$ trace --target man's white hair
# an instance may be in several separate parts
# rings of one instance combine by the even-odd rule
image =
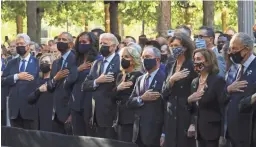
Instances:
[[[18,39],[19,38],[23,38],[27,46],[28,45],[29,45],[31,41],[30,37],[26,34],[22,33],[23,34],[18,34],[16,38]]]
[[[101,38],[106,38],[111,40],[112,45],[114,45],[118,46],[119,44],[119,42],[115,36],[116,35],[114,35],[110,33],[104,33],[100,35],[100,39],[99,40],[103,39]]]

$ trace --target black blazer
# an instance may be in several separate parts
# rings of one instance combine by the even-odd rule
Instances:
[[[61,60],[59,59],[58,59],[53,62],[51,76],[51,80],[47,82],[47,88],[49,92],[53,92],[53,106],[55,110],[57,117],[60,121],[64,123],[67,119],[70,114],[70,109],[68,105],[69,101],[71,97],[71,92],[73,88],[74,82],[76,81],[78,73],[77,69],[76,62],[75,54],[71,51],[66,60],[64,64],[63,70],[64,68],[69,69],[69,75],[65,78],[58,81],[54,81],[53,79],[57,72],[59,71],[62,64]]]
[[[36,104],[36,105],[38,109],[39,121],[39,125],[40,125],[39,129],[43,131],[52,131],[52,119],[53,101],[53,94],[49,92],[40,92],[39,89],[40,86],[50,80],[49,78],[45,79],[40,78],[38,82],[37,89],[33,92],[29,94],[28,99],[28,103],[31,104]]]
[[[133,124],[134,120],[134,110],[132,109],[128,109],[126,105],[126,103],[128,100],[134,88],[137,78],[141,76],[143,74],[139,71],[134,71],[136,72],[127,73],[126,75],[125,82],[131,81],[134,84],[129,88],[121,91],[117,91],[117,88],[118,86],[122,81],[123,74],[121,73],[117,76],[116,85],[115,89],[114,89],[116,101],[120,102],[119,113],[119,123],[122,124]]]
[[[145,75],[141,75],[137,80],[133,91],[127,103],[128,108],[134,109],[135,111],[135,118],[133,134],[133,141],[134,143],[137,139],[139,134],[143,144],[144,144],[148,146],[159,146],[159,141],[161,136],[164,120],[164,102],[162,98],[162,97],[154,101],[143,102],[142,104],[138,103],[137,100],[138,97],[142,96],[141,91],[144,84]],[[165,79],[165,74],[160,68],[152,81],[150,86],[149,89],[153,89],[153,91],[156,91],[161,93],[162,86]]]
[[[32,120],[36,120],[37,118],[37,113],[35,105],[29,105],[27,101],[27,99],[28,95],[36,89],[37,85],[37,80],[39,76],[39,63],[37,59],[31,55],[25,71],[34,76],[34,80],[30,81],[22,80],[17,80],[15,84],[14,79],[14,74],[18,74],[19,70],[20,58],[16,58],[8,62],[7,66],[3,72],[2,79],[1,78],[2,84],[2,86],[9,86],[9,109],[10,119],[15,119],[18,117],[19,111],[21,116],[24,119]]]
[[[225,97],[229,99],[229,102],[227,106],[227,126],[229,137],[230,137],[235,140],[243,142],[245,146],[249,146],[250,142],[250,139],[251,125],[253,115],[253,111],[246,111],[242,113],[239,111],[239,107],[240,101],[244,98],[249,96],[255,93],[256,83],[256,73],[255,75],[256,67],[256,57],[251,63],[244,73],[241,78],[241,81],[245,79],[248,83],[247,87],[245,88],[243,93],[239,92],[232,93],[229,95],[226,93]]]
[[[96,120],[97,124],[101,127],[112,127],[113,121],[115,119],[116,111],[116,104],[114,99],[113,98],[113,90],[115,87],[115,83],[116,82],[99,84],[99,86],[94,88],[94,80],[98,78],[99,77],[101,73],[100,72],[101,66],[103,62],[103,59],[99,59],[94,62],[94,63],[89,74],[85,80],[82,85],[82,90],[86,91],[90,91],[93,92],[93,98],[95,101],[95,111],[94,115],[96,115]],[[106,73],[111,72],[115,73],[114,74],[115,80],[120,70],[120,58],[118,54],[115,54],[114,58],[112,60],[106,70]]]
[[[197,132],[198,137],[201,137],[207,140],[218,140],[222,133],[224,128],[224,121],[223,123],[224,117],[224,106],[225,102],[223,98],[223,96],[225,85],[225,80],[221,77],[215,74],[209,74],[208,78],[207,76],[207,81],[204,94],[200,100],[198,101],[198,105],[195,103],[192,104],[193,108],[192,106],[191,112],[195,115]],[[199,83],[199,77],[194,79],[191,85],[192,87],[192,94],[197,91],[197,90]]]

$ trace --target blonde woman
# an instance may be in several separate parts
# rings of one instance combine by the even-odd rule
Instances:
[[[114,97],[118,104],[117,117],[116,122],[115,120],[114,125],[116,128],[117,133],[118,137],[118,140],[129,142],[133,141],[132,140],[133,130],[134,114],[133,110],[127,108],[126,106],[126,102],[130,96],[132,92],[137,78],[143,74],[140,72],[141,68],[141,64],[140,53],[136,48],[132,47],[123,47],[120,55],[121,59],[121,71],[122,71],[117,77],[116,84],[116,88],[114,89],[115,93]]]
[[[36,103],[38,110],[38,129],[43,131],[47,131],[51,132],[52,130],[52,120],[53,100],[53,94],[47,91],[46,83],[49,79],[50,81],[50,75],[52,67],[52,64],[55,59],[55,57],[50,54],[47,53],[42,55],[39,62],[40,62],[40,65],[41,77],[38,82],[38,88],[33,92],[29,95],[28,100],[29,104],[34,104]]]

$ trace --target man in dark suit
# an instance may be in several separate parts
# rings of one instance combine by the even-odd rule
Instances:
[[[227,106],[226,118],[227,122],[227,136],[230,140],[233,147],[249,147],[250,142],[251,122],[252,117],[253,113],[249,112],[241,113],[239,110],[239,104],[241,99],[245,97],[249,96],[255,93],[256,79],[256,74],[253,72],[256,72],[256,58],[253,54],[253,42],[252,38],[248,35],[244,33],[238,33],[233,36],[230,42],[230,56],[233,61],[237,64],[239,64],[239,69],[235,72],[236,76],[232,80],[231,84],[227,86],[226,91],[226,95],[229,99],[229,102]]]
[[[6,125],[7,119],[6,112],[7,114],[7,108],[6,104],[7,100],[7,97],[9,93],[9,86],[3,86],[2,84],[1,89],[2,89],[1,94],[1,119],[2,119],[1,123],[4,127]],[[7,63],[11,60],[19,57],[19,55],[16,50],[16,41],[11,41],[9,47],[8,46],[11,56],[10,55],[7,59]]]
[[[36,81],[39,75],[39,64],[37,59],[30,55],[29,44],[31,39],[25,34],[18,34],[16,41],[16,48],[17,52],[20,56],[20,58],[16,58],[8,62],[8,64],[2,75],[2,86],[6,86],[10,87],[9,96],[9,110],[11,122],[11,126],[16,127],[27,129],[36,129],[37,124],[35,122],[37,118],[37,113],[35,105],[29,105],[27,102],[27,98],[29,94],[35,90],[36,86]]]
[[[95,122],[97,126],[97,131],[98,137],[116,139],[116,134],[112,126],[113,122],[115,118],[116,110],[116,104],[114,99],[112,90],[114,89],[115,85],[114,81],[120,71],[120,59],[119,55],[115,52],[119,43],[117,39],[113,34],[107,33],[103,33],[100,37],[99,44],[100,42],[100,52],[104,58],[96,60],[91,69],[90,73],[87,77],[82,85],[82,90],[89,91],[93,91],[93,98],[95,101],[95,109],[94,116]]]
[[[249,96],[244,98],[240,101],[239,108],[241,113],[253,113],[251,122],[251,126],[250,130],[251,130],[250,134],[250,138],[251,142],[250,143],[250,147],[255,147],[256,145],[256,93],[255,93],[251,96]],[[255,90],[256,92],[256,87]]]
[[[135,84],[135,87],[127,103],[128,108],[132,108],[132,109],[136,108],[135,111],[135,118],[133,134],[133,142],[137,143],[139,147],[160,147],[160,139],[162,131],[164,120],[164,102],[160,94],[164,80],[165,80],[165,75],[163,71],[159,69],[160,65],[161,55],[160,51],[157,48],[150,46],[144,48],[142,55],[144,69],[148,72],[138,78]]]
[[[73,86],[73,85],[77,78],[77,71],[76,60],[74,52],[72,50],[73,44],[73,40],[72,35],[66,32],[62,32],[58,37],[57,47],[58,49],[61,53],[61,58],[54,61],[52,66],[51,79],[53,79],[48,82],[47,83],[47,87],[48,91],[53,92],[53,116],[52,118],[53,122],[53,126],[52,128],[54,132],[65,134],[72,134],[68,131],[71,129],[71,119],[70,109],[68,106],[69,101],[71,97],[71,93]]]

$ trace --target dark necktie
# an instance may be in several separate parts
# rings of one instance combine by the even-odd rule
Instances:
[[[58,64],[58,71],[61,70],[62,70],[63,62],[63,57],[61,57]]]
[[[23,58],[22,63],[20,68],[20,72],[25,72],[25,66],[26,60],[24,59]]]
[[[147,75],[145,79],[144,86],[144,92],[146,92],[149,88],[149,83],[150,75]]]
[[[100,69],[100,73],[103,74],[104,73],[104,69],[105,63],[109,62],[106,60],[104,60],[101,65]]]
[[[244,67],[245,66],[241,65],[239,73],[237,74],[237,78],[235,79],[240,80],[243,74],[244,68]]]

